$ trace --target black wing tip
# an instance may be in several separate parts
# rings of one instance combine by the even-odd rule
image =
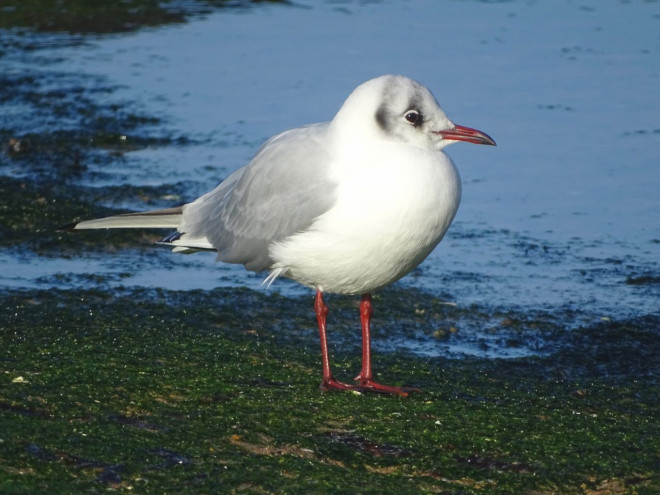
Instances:
[[[176,231],[174,231],[169,234],[159,241],[161,243],[171,243],[181,238],[184,234],[184,233]]]

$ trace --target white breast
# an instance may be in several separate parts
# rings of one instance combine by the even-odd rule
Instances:
[[[424,259],[442,239],[458,208],[461,194],[460,178],[454,165],[445,153],[393,143],[385,143],[375,156],[372,149],[368,156],[354,149],[350,159],[344,156],[333,165],[333,177],[339,185],[336,204],[307,230],[292,236],[271,247],[270,254],[275,261],[274,270],[305,285],[333,293],[356,294],[369,292],[393,282],[408,273]]]

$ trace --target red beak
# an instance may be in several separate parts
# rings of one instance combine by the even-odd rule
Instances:
[[[491,137],[484,133],[475,129],[459,125],[455,125],[455,128],[441,131],[436,131],[436,134],[440,134],[443,139],[464,141],[476,144],[493,145],[497,145]]]

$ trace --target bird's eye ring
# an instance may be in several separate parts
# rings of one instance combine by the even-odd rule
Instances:
[[[406,113],[404,117],[407,122],[413,125],[416,125],[420,123],[422,119],[421,115],[416,111],[412,110],[407,112]]]

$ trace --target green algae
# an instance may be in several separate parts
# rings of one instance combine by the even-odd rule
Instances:
[[[319,392],[320,368],[311,298],[288,298],[242,290],[174,292],[120,289],[112,293],[100,291],[11,291],[0,296],[6,320],[0,329],[0,432],[0,492],[66,493],[109,489],[150,493],[248,492],[252,493],[656,493],[660,486],[658,370],[653,361],[660,350],[660,321],[656,316],[630,322],[610,322],[571,332],[555,332],[556,354],[513,360],[422,358],[394,353],[379,353],[375,364],[380,380],[422,386],[423,392],[410,398]],[[335,330],[353,333],[353,345],[333,346],[337,375],[350,376],[358,367],[357,311],[350,330],[331,318],[331,342]],[[381,293],[381,304],[408,302],[399,291]],[[382,332],[397,332],[395,324],[375,319]]]
[[[20,73],[9,72],[0,74],[0,103],[16,111],[0,113],[0,142],[2,146],[1,165],[17,174],[38,181],[72,182],[91,175],[90,167],[102,170],[121,161],[128,153],[148,147],[183,146],[191,143],[185,137],[166,135],[161,129],[158,136],[153,135],[154,130],[162,121],[140,113],[130,101],[122,105],[104,102],[104,97],[118,89],[99,77],[44,70],[38,72],[27,70]]]
[[[82,180],[92,181],[97,174],[90,169],[113,171],[112,167],[120,164],[130,152],[147,147],[186,146],[190,141],[181,136],[151,135],[155,125],[161,124],[160,120],[137,112],[128,101],[125,106],[103,102],[103,97],[117,89],[100,78],[42,70],[39,74],[10,72],[0,75],[0,103],[22,111],[0,114],[0,164],[3,174],[0,178],[0,193],[3,199],[0,205],[0,246],[32,251],[44,255],[75,254],[88,249],[111,250],[124,245],[148,245],[159,239],[159,234],[122,231],[112,235],[83,233],[75,238],[58,231],[60,227],[82,219],[96,218],[127,211],[115,205],[132,203],[154,208],[185,202],[187,184],[177,183],[159,187],[120,185],[97,188],[80,186]]]
[[[24,27],[39,32],[56,32],[105,34],[132,31],[142,28],[184,22],[189,16],[202,14],[219,7],[246,7],[253,3],[260,3],[259,0],[236,1],[232,0],[167,1],[157,0],[124,0],[120,2],[93,2],[77,0],[63,0],[55,2],[51,0],[4,0],[0,5],[0,28]],[[280,0],[267,0],[271,3],[287,3]]]
[[[159,197],[165,194],[169,197],[175,188],[137,188],[123,187],[120,192],[115,188],[96,191],[92,189],[63,184],[41,183],[7,177],[0,177],[0,194],[4,198],[0,205],[0,247],[9,248],[23,252],[31,252],[49,256],[58,255],[75,255],[87,251],[111,251],[120,247],[149,247],[162,237],[158,230],[149,232],[130,230],[122,230],[110,233],[106,232],[82,232],[75,235],[57,229],[82,219],[95,218],[116,214],[124,211],[102,205],[102,199],[113,190],[116,194],[115,199],[130,197]]]

